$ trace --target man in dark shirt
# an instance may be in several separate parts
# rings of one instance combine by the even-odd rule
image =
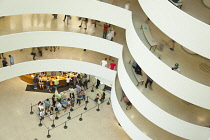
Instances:
[[[9,66],[7,64],[9,63],[5,60],[7,59],[5,57],[2,61],[2,63],[3,67]]]
[[[103,34],[103,38],[106,39],[108,28],[109,26],[106,22],[104,25]]]
[[[37,75],[36,75],[33,80],[34,85],[34,89],[37,89],[37,83],[38,79]]]

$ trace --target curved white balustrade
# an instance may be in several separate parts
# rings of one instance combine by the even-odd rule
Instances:
[[[49,13],[68,14],[86,17],[103,21],[119,26],[126,29],[126,37],[128,46],[131,53],[136,61],[153,80],[168,91],[182,99],[191,103],[210,110],[210,105],[208,100],[210,96],[210,88],[189,79],[173,71],[154,56],[144,45],[136,33],[132,23],[131,12],[127,10],[93,0],[85,1],[87,0],[70,0],[66,1],[62,0],[58,2],[54,0],[49,0],[43,1],[39,0],[35,1],[27,1],[21,0],[19,1],[5,0],[0,1],[0,16],[23,14],[42,13]],[[130,80],[126,72],[121,58],[119,60],[122,66],[119,65],[119,72],[121,76],[120,81],[125,92],[131,101],[135,106],[144,116],[155,124],[167,131],[175,134],[181,137],[188,138],[194,140],[202,140],[207,139],[210,132],[208,129],[200,126],[194,125],[178,119],[165,112],[152,103],[146,98],[144,97]],[[0,69],[0,81],[28,73],[44,71],[64,71],[68,70],[84,72],[99,77],[100,73],[104,75],[101,78],[114,80],[115,74],[112,78],[111,75],[106,75],[106,71],[116,72],[104,68],[98,65],[90,64],[98,67],[93,71],[89,69],[82,69],[81,66],[84,67],[82,64],[76,65],[68,63],[73,60],[50,60],[40,60],[38,61],[28,62],[17,64],[11,67],[7,67]],[[203,55],[208,55],[208,48],[199,49],[197,53]],[[191,45],[188,41],[188,44],[181,44],[191,50],[196,51],[191,49]],[[52,43],[45,41],[46,47],[50,44],[55,45],[54,39]],[[50,67],[46,68],[47,61],[50,61]],[[24,45],[24,40],[17,40],[17,44],[22,41]],[[32,39],[34,44],[38,42],[36,39]],[[197,40],[203,40],[200,35]],[[62,64],[62,67],[57,67],[57,64]],[[158,9],[156,6],[151,9]],[[85,67],[89,67],[91,65],[85,65]],[[36,66],[36,70],[32,69]],[[155,116],[162,116],[161,118]],[[178,42],[180,41],[174,38]],[[14,50],[16,48],[10,48]],[[80,63],[86,63],[85,61]],[[45,39],[41,40],[44,42]],[[5,51],[6,49],[1,48]],[[56,62],[63,61],[60,63]],[[134,94],[127,94],[132,93]]]
[[[126,38],[128,46],[129,49],[133,57],[136,61],[141,67],[155,82],[168,91],[174,95],[186,101],[201,107],[208,109],[210,109],[210,105],[209,101],[210,97],[210,87],[203,85],[188,78],[176,72],[171,70],[171,68],[166,65],[161,61],[146,48],[143,43],[139,38],[133,26],[132,19],[126,31]]]
[[[31,73],[33,73],[45,71],[74,71],[78,72],[85,73],[96,76],[97,77],[105,79],[107,81],[103,81],[103,83],[109,85],[113,83],[114,80],[115,82],[116,71],[111,70],[106,68],[99,65],[94,64],[86,62],[73,60],[59,59],[48,59],[44,60],[40,60],[25,62],[13,65],[12,67],[8,66],[0,69],[0,82],[8,79],[23,75]]]
[[[1,15],[29,14],[30,13],[55,13],[55,12],[64,14],[69,12],[74,15],[78,15],[109,22],[109,23],[114,24],[121,27],[126,28],[126,35],[128,47],[131,53],[136,61],[153,80],[165,89],[172,93],[174,95],[182,99],[191,103],[210,110],[209,97],[210,99],[210,88],[206,86],[189,79],[175,72],[170,70],[168,66],[167,66],[159,60],[152,54],[148,50],[139,38],[134,29],[131,16],[131,12],[127,10],[111,5],[93,0],[88,1],[87,5],[92,5],[94,8],[85,5],[87,1],[81,0],[76,0],[78,1],[70,0],[63,3],[59,1],[59,5],[55,0],[49,2],[48,0],[44,1],[39,0],[35,1],[24,1],[24,5],[22,0],[16,2],[8,3],[12,0],[4,0],[0,6],[0,10]],[[72,3],[71,5],[72,9],[68,6]],[[208,53],[209,51],[201,50]],[[49,7],[48,2],[51,3]],[[44,3],[41,5],[38,3]],[[77,3],[83,3],[82,5]],[[26,44],[21,46],[27,46]],[[11,6],[6,6],[9,4]],[[15,6],[17,8],[12,8]]]
[[[196,125],[187,122],[179,119],[171,115],[164,111],[154,104],[141,93],[133,83],[130,78],[124,66],[123,60],[119,58],[118,65],[118,75],[121,86],[124,92],[131,102],[140,113],[156,125],[165,130],[173,134],[181,137],[184,138],[192,140],[207,140],[207,139],[210,135],[210,130],[209,128]]]
[[[113,24],[123,28],[126,28],[128,23],[126,19],[129,19],[131,12],[125,9],[108,4],[100,2],[98,2],[95,0],[58,0],[60,1],[54,0],[26,0],[20,0],[16,1],[12,0],[1,0],[0,3],[0,17],[3,16],[15,15],[26,14],[35,14],[33,13],[40,14],[44,13],[53,14],[67,14],[77,16],[86,17],[91,19],[95,19]]]
[[[122,109],[118,101],[116,94],[115,85],[115,81],[112,87],[111,96],[111,102],[114,113],[118,121],[125,131],[130,137],[131,138],[134,140],[150,140],[152,139],[147,136],[134,125],[126,115]]]
[[[178,8],[172,4],[167,0],[138,0],[142,8],[146,14],[158,28],[164,32],[164,33],[177,42],[188,49],[200,55],[209,59],[210,59],[210,26],[191,16]],[[183,5],[185,4],[184,2]]]
[[[12,34],[8,35],[0,36],[0,44],[5,44],[3,45],[5,46],[0,48],[0,52],[6,52],[15,50],[19,49],[35,47],[44,46],[63,46],[79,48],[86,48],[86,49],[102,53],[118,58],[121,56],[123,46],[117,43],[112,42],[101,38],[83,34],[79,33],[70,32],[54,31],[36,31],[34,32],[28,32]]]

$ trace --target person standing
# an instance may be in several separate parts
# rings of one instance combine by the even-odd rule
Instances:
[[[54,82],[55,89],[57,89],[59,84],[59,80],[56,76],[56,79],[53,80]]]
[[[115,65],[114,61],[113,59],[111,64],[110,62],[110,68],[111,70],[115,70],[116,64]]]
[[[51,91],[50,90],[50,82],[48,78],[47,78],[46,82],[46,86],[47,90]]]
[[[39,82],[40,89],[44,89],[44,81],[42,77],[40,77]]]
[[[81,88],[77,83],[76,87],[76,91],[78,95],[81,91]]]
[[[104,67],[108,66],[107,65],[107,58],[106,58],[100,62],[100,65]]]
[[[13,56],[9,55],[10,61],[10,66],[13,65],[14,65],[14,60]]]
[[[52,106],[50,109],[50,113],[49,117],[52,122],[54,118],[54,116],[53,118],[54,110]]]
[[[71,106],[74,107],[75,101],[75,97],[71,98]]]
[[[106,94],[105,93],[104,91],[103,93],[100,100],[102,102],[104,102]]]
[[[107,39],[111,41],[113,41],[114,35],[115,37],[115,32],[113,28],[109,31],[109,32],[107,36]]]
[[[56,102],[56,98],[54,94],[52,97],[53,108],[54,107],[55,107]]]
[[[147,80],[145,84],[145,88],[147,88],[148,82],[150,86],[150,89],[152,89],[151,84],[152,86],[153,81],[147,74]]]
[[[96,97],[95,97],[94,101],[98,104],[98,101],[100,97],[101,96],[97,93]]]
[[[35,78],[33,80],[34,88],[35,89],[37,89],[37,85],[38,79],[37,75],[33,77]]]
[[[80,92],[77,96],[77,104],[79,104],[79,106],[80,106],[82,98],[82,96]]]
[[[71,78],[68,76],[66,79],[66,83],[69,88],[69,85]]]
[[[74,97],[74,91],[73,86],[70,86],[69,90],[70,94],[70,98]]]
[[[44,101],[45,107],[45,115],[47,110],[48,112],[50,109],[51,104],[50,103],[49,99],[47,99]]]
[[[50,82],[49,80],[50,83],[49,90],[51,92],[53,88],[53,82],[50,78]]]
[[[106,23],[105,22],[103,32],[103,36],[102,36],[105,40],[106,38],[109,25]]]
[[[3,58],[2,63],[3,67],[9,66],[8,65],[8,61],[7,63],[6,58]]]
[[[40,118],[40,120],[44,120],[44,116],[45,114],[44,109],[41,109],[40,114],[39,112]]]
[[[55,92],[55,96],[56,96],[58,102],[61,102],[61,98],[62,98],[61,94],[57,92]]]
[[[52,14],[55,20],[56,19],[57,19],[58,14]]]

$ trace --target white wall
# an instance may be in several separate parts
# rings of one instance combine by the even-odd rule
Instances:
[[[96,76],[100,78],[100,77],[106,80],[107,81],[103,81],[103,83],[108,84],[113,83],[114,79],[115,81],[116,71],[111,70],[106,68],[99,65],[94,64],[86,62],[73,60],[59,59],[47,59],[45,60],[40,60],[25,62],[16,64],[10,67],[10,66],[5,67],[0,69],[0,82],[11,78],[27,74],[45,71],[73,71],[78,72],[85,73]]]
[[[192,51],[200,55],[209,59],[210,59],[210,30],[210,26],[191,16],[178,8],[172,4],[167,0],[138,0],[142,8],[146,14],[157,27],[163,32],[171,38],[183,46]],[[184,8],[185,4],[183,1],[183,6]]]
[[[134,140],[150,140],[152,139],[147,136],[134,125],[126,115],[122,109],[119,103],[116,95],[115,84],[115,82],[112,88],[111,95],[111,102],[114,113],[118,121],[123,128],[130,137]]]
[[[42,13],[49,14],[53,14],[51,13],[60,14],[68,14],[76,16],[80,16],[95,19],[102,21],[108,22],[123,28],[126,28],[127,24],[128,23],[126,19],[130,17],[131,13],[130,11],[108,4],[94,0],[43,0],[16,0],[18,1],[12,0],[1,0],[0,3],[0,16],[16,15],[25,14],[35,14],[33,13],[39,14],[37,13],[44,14]]]
[[[164,111],[154,104],[141,93],[138,88],[134,85],[129,76],[124,66],[123,60],[119,58],[118,67],[118,75],[121,86],[124,92],[127,96],[135,108],[145,117],[153,123],[163,129],[173,134],[181,137],[184,138],[192,140],[207,140],[210,134],[210,130],[209,128],[196,125],[187,122],[177,118],[168,113]]]
[[[4,46],[0,48],[0,52],[6,52],[15,50],[19,49],[35,47],[44,46],[62,46],[80,48],[86,48],[86,49],[98,52],[112,56],[118,58],[121,56],[123,46],[117,43],[110,41],[97,37],[92,36],[79,33],[70,32],[54,31],[35,31],[33,32],[27,32],[12,34],[8,35],[0,36],[0,44],[4,44]]]
[[[210,87],[203,85],[188,78],[174,71],[169,67],[161,61],[153,54],[148,50],[143,43],[139,38],[133,26],[133,24],[131,20],[127,30],[126,31],[126,38],[128,47],[130,51],[130,52],[135,60],[140,66],[155,82],[168,91],[172,94],[186,101],[201,107],[208,109],[210,109],[210,105],[209,101],[210,97]]]

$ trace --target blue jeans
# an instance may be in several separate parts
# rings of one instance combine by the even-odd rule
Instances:
[[[107,32],[103,32],[103,38],[105,38],[106,40]]]
[[[34,88],[37,88],[37,83],[34,83]]]

